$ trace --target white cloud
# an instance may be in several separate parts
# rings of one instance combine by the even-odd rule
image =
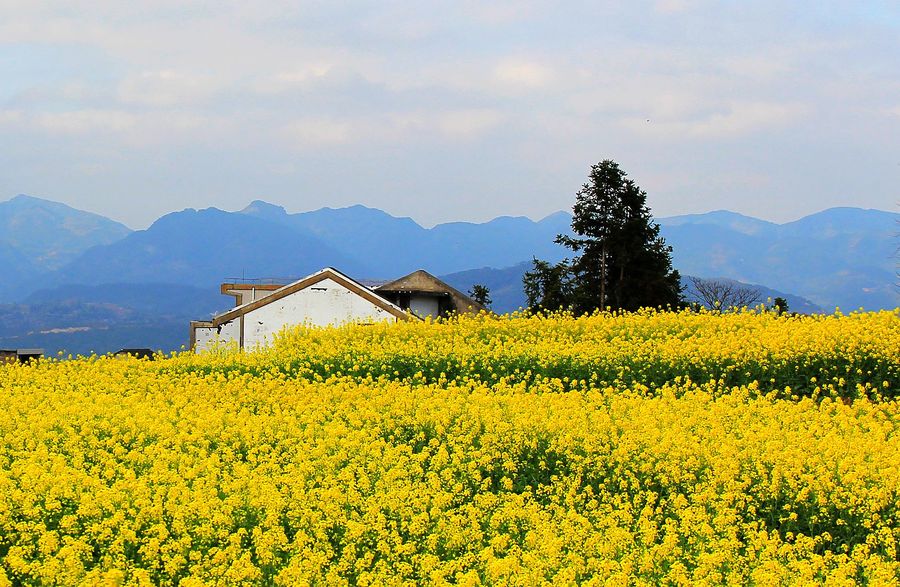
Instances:
[[[282,71],[264,76],[251,84],[253,90],[262,94],[276,94],[310,86],[311,84],[328,76],[334,69],[334,64],[325,62],[314,62],[299,66],[287,71]]]
[[[20,132],[33,135],[36,140],[39,135],[57,139],[73,138],[82,141],[87,139],[99,146],[114,148],[121,146],[132,148],[167,146],[174,148],[178,146],[191,145],[208,147],[218,145],[238,134],[239,123],[226,117],[216,117],[181,111],[158,111],[137,113],[119,109],[84,109],[71,111],[49,112],[0,111],[0,126]],[[252,125],[249,121],[244,121],[248,131],[243,134],[249,136]]]
[[[722,111],[695,120],[677,120],[630,118],[623,121],[624,126],[641,134],[663,136],[673,139],[711,139],[738,138],[745,135],[763,131],[769,131],[800,124],[808,111],[807,107],[801,104],[768,103],[764,102],[734,102]]]
[[[687,12],[697,9],[701,3],[699,0],[657,0],[654,5],[654,10],[661,14],[667,15]]]
[[[522,86],[528,88],[538,88],[548,85],[553,79],[553,71],[549,68],[541,64],[532,61],[520,60],[507,60],[496,65],[494,69],[494,79],[502,85]]]
[[[455,139],[472,139],[482,135],[496,127],[503,121],[504,117],[500,112],[483,109],[481,110],[463,110],[451,111],[437,114],[435,118],[435,127],[444,136]]]
[[[0,110],[0,127],[4,127],[11,128],[20,125],[24,119],[24,115],[22,111],[18,110]]]
[[[222,80],[209,75],[193,75],[171,70],[145,72],[127,77],[119,84],[118,97],[123,103],[159,107],[192,105],[206,101],[213,97],[217,91],[223,88],[226,83]]]
[[[492,25],[507,25],[532,18],[540,10],[536,3],[524,0],[511,1],[501,1],[497,0],[490,2],[468,0],[463,3],[465,12],[470,15],[477,21]]]
[[[357,128],[348,120],[324,118],[303,117],[292,121],[285,125],[281,132],[282,136],[294,147],[300,149],[339,145],[352,142],[363,137],[361,129]]]
[[[96,132],[105,133],[126,133],[134,130],[138,117],[131,113],[115,110],[83,110],[79,111],[41,113],[31,117],[31,122],[37,127],[52,134],[84,134]]]
[[[73,166],[77,174],[84,176],[99,176],[109,171],[108,166],[100,163],[92,162],[94,163],[79,163]]]
[[[738,177],[741,169],[723,169],[723,159],[739,160],[771,132],[794,127],[797,142],[770,156],[793,171],[803,164],[801,152],[847,149],[848,141],[869,160],[890,150],[891,131],[899,114],[895,72],[898,37],[886,22],[853,24],[854,9],[831,7],[824,27],[819,6],[762,0],[756,3],[712,3],[704,0],[580,3],[519,2],[481,3],[301,3],[279,0],[245,3],[99,0],[86,2],[3,0],[0,40],[17,55],[0,63],[1,74],[14,81],[0,106],[1,149],[37,159],[7,172],[26,191],[31,180],[50,185],[48,169],[69,165],[90,144],[122,153],[84,194],[104,189],[106,175],[130,177],[133,169],[162,164],[154,154],[181,150],[211,161],[204,170],[179,158],[170,168],[149,170],[153,177],[184,179],[171,187],[173,201],[190,186],[222,184],[229,173],[248,183],[272,161],[299,159],[298,173],[264,174],[270,188],[294,195],[297,182],[324,172],[303,165],[321,150],[337,163],[362,152],[373,161],[364,184],[373,198],[388,197],[395,177],[410,176],[404,188],[411,193],[432,190],[435,175],[416,174],[429,165],[450,174],[435,154],[484,167],[467,179],[466,189],[488,189],[498,168],[520,174],[523,184],[565,185],[599,154],[616,158],[631,155],[647,167],[685,167],[679,156],[707,161],[703,174]],[[824,189],[843,190],[844,178],[833,176]],[[554,190],[547,189],[541,214],[551,211]],[[339,191],[320,177],[315,190]],[[217,164],[223,156],[234,162],[227,171]],[[821,153],[815,164],[828,167],[828,153]],[[241,183],[229,181],[224,189],[243,190]],[[61,192],[78,188],[59,182]],[[27,167],[44,170],[28,177]]]
[[[365,144],[375,146],[404,144],[412,139],[430,142],[448,141],[453,142],[474,140],[496,128],[504,119],[502,113],[488,109],[461,109],[439,111],[417,110],[399,111],[376,116],[335,118],[306,117],[294,120],[282,128],[279,134],[294,148],[301,150],[319,147],[359,144]]]

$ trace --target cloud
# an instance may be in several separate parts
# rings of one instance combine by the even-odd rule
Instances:
[[[165,146],[175,147],[187,144],[208,146],[218,144],[235,133],[234,121],[225,118],[180,111],[159,111],[138,113],[120,109],[84,109],[56,112],[0,111],[0,127],[23,134],[42,135],[55,140],[76,139],[79,143],[87,140],[111,148],[118,146],[137,148]]]
[[[896,21],[859,16],[860,8],[803,2],[710,3],[705,0],[665,0],[637,3],[461,2],[309,3],[269,0],[249,4],[136,0],[130,3],[7,0],[0,30],[5,47],[14,47],[15,59],[0,60],[0,78],[10,82],[0,97],[1,190],[28,191],[31,184],[90,200],[95,192],[118,190],[138,170],[153,178],[177,208],[195,189],[208,194],[249,189],[261,181],[270,192],[308,200],[345,189],[372,205],[393,201],[398,183],[410,194],[451,188],[451,168],[472,170],[454,192],[490,193],[506,173],[534,191],[528,199],[501,196],[495,205],[508,213],[545,214],[570,203],[560,196],[559,186],[578,185],[586,165],[600,156],[639,162],[645,172],[677,168],[723,189],[703,196],[719,198],[718,208],[745,194],[737,184],[715,178],[740,177],[747,154],[787,128],[790,145],[766,147],[774,185],[787,185],[786,177],[814,158],[816,168],[839,168],[840,155],[850,148],[869,163],[894,147],[891,130],[899,114],[894,56],[900,51]],[[119,154],[84,187],[53,178],[54,167],[70,168],[89,147]],[[402,203],[426,222],[464,213],[422,198]],[[821,183],[804,189],[853,194],[856,187],[842,175],[816,172]],[[365,158],[357,187],[327,169]],[[869,195],[893,203],[892,179],[882,177]],[[683,207],[681,184],[660,182],[657,191]],[[285,159],[299,171],[269,174],[265,169]]]
[[[295,149],[302,150],[353,144],[370,146],[401,145],[412,140],[433,141],[437,139],[454,142],[475,140],[499,126],[505,118],[501,113],[488,109],[463,109],[434,112],[421,110],[388,113],[380,116],[366,117],[322,118],[306,117],[292,121],[283,128],[279,134]]]
[[[654,4],[654,10],[658,13],[668,15],[688,12],[696,9],[703,3],[698,0],[657,0]]]
[[[326,62],[314,62],[300,65],[289,70],[267,75],[252,83],[253,90],[263,94],[276,94],[307,87],[329,75],[334,69],[334,65]]]
[[[18,110],[0,110],[0,127],[12,128],[21,124],[24,118],[23,112]]]
[[[133,131],[136,125],[137,116],[128,112],[112,110],[84,110],[80,111],[60,112],[48,112],[35,115],[30,120],[35,126],[52,134],[86,134],[95,132],[104,133],[125,133]]]
[[[510,86],[519,86],[527,88],[538,88],[548,85],[553,79],[553,73],[551,69],[535,62],[520,60],[510,60],[499,63],[494,69],[494,79],[502,85]]]
[[[769,103],[761,102],[736,102],[728,105],[726,109],[695,120],[669,120],[630,118],[622,122],[624,126],[638,133],[667,137],[671,139],[736,139],[748,134],[775,130],[801,123],[808,110],[806,106],[799,104]]]
[[[504,116],[497,111],[483,109],[479,110],[464,110],[452,111],[436,114],[434,127],[444,136],[456,139],[474,139],[495,128],[504,120]]]
[[[294,120],[285,125],[281,134],[293,147],[301,149],[346,144],[363,138],[362,128],[354,128],[353,123],[348,120],[328,119],[308,117]]]
[[[122,103],[159,107],[195,105],[209,100],[226,85],[225,81],[210,75],[189,74],[172,70],[161,70],[131,75],[122,80],[118,88],[118,98]]]
[[[520,0],[512,2],[506,1],[498,1],[488,2],[467,0],[463,4],[465,12],[477,21],[492,25],[508,25],[532,18],[540,9],[535,2]]]

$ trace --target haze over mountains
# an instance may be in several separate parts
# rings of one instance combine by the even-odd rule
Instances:
[[[340,209],[324,208],[310,212],[287,214],[283,208],[256,200],[240,213],[272,221],[315,236],[337,248],[347,255],[364,259],[373,272],[372,277],[399,276],[423,267],[435,275],[470,269],[474,266],[506,267],[536,256],[540,258],[561,258],[561,248],[552,242],[555,235],[569,230],[571,216],[561,211],[536,222],[524,217],[500,217],[485,223],[452,222],[425,229],[410,218],[397,218],[380,210],[358,205]]]
[[[94,213],[76,210],[64,204],[23,195],[19,195],[5,202],[0,202],[0,246],[10,247],[20,254],[35,271],[52,270],[60,268],[93,246],[112,243],[123,238],[132,231],[124,225]]]
[[[882,211],[853,208],[833,208],[784,224],[776,224],[725,211],[660,219],[664,235],[674,251],[673,261],[683,274],[726,277],[749,283],[757,283],[807,297],[828,311],[838,306],[845,310],[894,308],[898,306],[897,270],[900,223],[900,214]]]
[[[392,278],[422,267],[464,290],[477,282],[490,286],[497,311],[512,310],[524,301],[520,277],[533,257],[557,261],[569,252],[552,242],[557,234],[568,232],[572,216],[562,211],[536,222],[524,217],[501,217],[485,223],[456,222],[425,228],[409,218],[398,218],[376,209],[358,206],[290,214],[280,207],[256,200],[239,212],[188,209],[163,216],[146,230],[134,231],[102,216],[38,198],[18,196],[0,205],[0,303],[19,303],[0,310],[0,346],[23,346],[24,341],[40,343],[39,331],[86,327],[64,321],[38,324],[19,318],[23,328],[13,332],[24,302],[36,317],[53,304],[69,304],[69,314],[57,308],[56,316],[68,315],[77,323],[77,305],[103,304],[111,314],[101,323],[116,329],[116,311],[123,322],[148,320],[157,315],[180,325],[179,337],[186,339],[185,317],[199,318],[228,306],[229,299],[217,294],[220,281],[236,277],[301,277],[330,264],[357,278]],[[685,275],[728,278],[764,286],[774,293],[795,296],[794,309],[876,309],[897,307],[896,266],[900,213],[837,207],[781,225],[725,211],[657,219],[673,251],[674,265]],[[147,291],[151,304],[136,302],[140,291]]]

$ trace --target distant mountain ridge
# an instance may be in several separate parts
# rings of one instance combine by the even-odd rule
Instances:
[[[898,237],[900,214],[878,210],[851,208],[833,208],[784,224],[775,224],[724,211],[659,219],[662,234],[673,248],[673,264],[684,274],[725,277],[748,283],[757,283],[804,296],[828,310],[838,306],[846,310],[892,308],[900,305],[897,287]]]
[[[197,286],[211,286],[228,277],[255,276],[303,276],[321,268],[323,263],[344,267],[355,275],[372,271],[366,264],[344,254],[314,236],[278,224],[241,214],[209,208],[202,210],[189,209],[163,216],[146,230],[134,232],[117,242],[93,248],[80,257],[52,274],[45,275],[40,283],[44,287],[67,283],[78,284],[165,282]]]
[[[146,230],[135,231],[100,216],[36,198],[19,196],[0,204],[0,223],[15,228],[0,234],[0,270],[6,278],[0,282],[0,301],[22,300],[33,291],[71,284],[140,283],[168,282],[198,287],[213,287],[227,277],[300,277],[329,264],[359,278],[386,279],[424,268],[437,275],[455,274],[483,266],[507,271],[535,257],[555,261],[570,253],[552,242],[557,234],[568,232],[572,215],[561,211],[536,222],[524,217],[501,217],[485,223],[451,222],[426,229],[413,220],[360,205],[291,214],[281,207],[257,199],[238,212],[188,209],[163,216]],[[724,210],[658,219],[667,242],[674,248],[674,264],[683,274],[733,279],[804,297],[825,309],[892,308],[900,304],[895,286],[899,215],[891,212],[836,207],[781,225]],[[37,229],[29,233],[20,229],[22,218],[36,218]],[[58,227],[63,236],[41,227]]]
[[[131,231],[128,227],[97,214],[74,209],[64,204],[21,194],[5,202],[0,202],[0,293],[0,300],[22,295],[22,284],[29,283],[40,274],[58,269],[73,260],[93,246],[115,242],[125,237]]]
[[[455,222],[440,224],[428,230],[407,217],[394,217],[380,210],[359,205],[339,209],[325,208],[290,215],[281,207],[257,200],[245,208],[241,213],[278,223],[312,234],[349,256],[361,257],[378,272],[367,277],[387,277],[401,275],[426,266],[431,273],[446,273],[471,268],[473,261],[495,267],[505,267],[534,256],[560,259],[563,250],[552,242],[555,235],[569,231],[571,217],[565,213],[554,214],[536,222],[524,217],[499,217],[484,223]]]
[[[21,194],[5,202],[0,202],[0,241],[16,249],[38,267],[51,270],[58,269],[91,247],[116,242],[129,234],[131,230],[124,225],[94,213],[77,210],[61,203]]]
[[[174,351],[187,344],[189,320],[206,318],[231,306],[230,300],[215,290],[174,284],[143,283],[139,284],[114,283],[94,286],[66,286],[32,293],[22,304],[0,304],[0,348],[44,348],[51,356],[60,350],[74,354],[107,353],[123,348],[148,348]]]

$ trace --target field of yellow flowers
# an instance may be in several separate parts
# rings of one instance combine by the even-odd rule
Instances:
[[[788,318],[762,313],[644,313],[630,314],[480,317],[438,322],[286,331],[271,349],[245,354],[229,349],[146,360],[102,356],[0,367],[0,584],[252,585],[547,584],[894,584],[900,579],[900,312]]]

